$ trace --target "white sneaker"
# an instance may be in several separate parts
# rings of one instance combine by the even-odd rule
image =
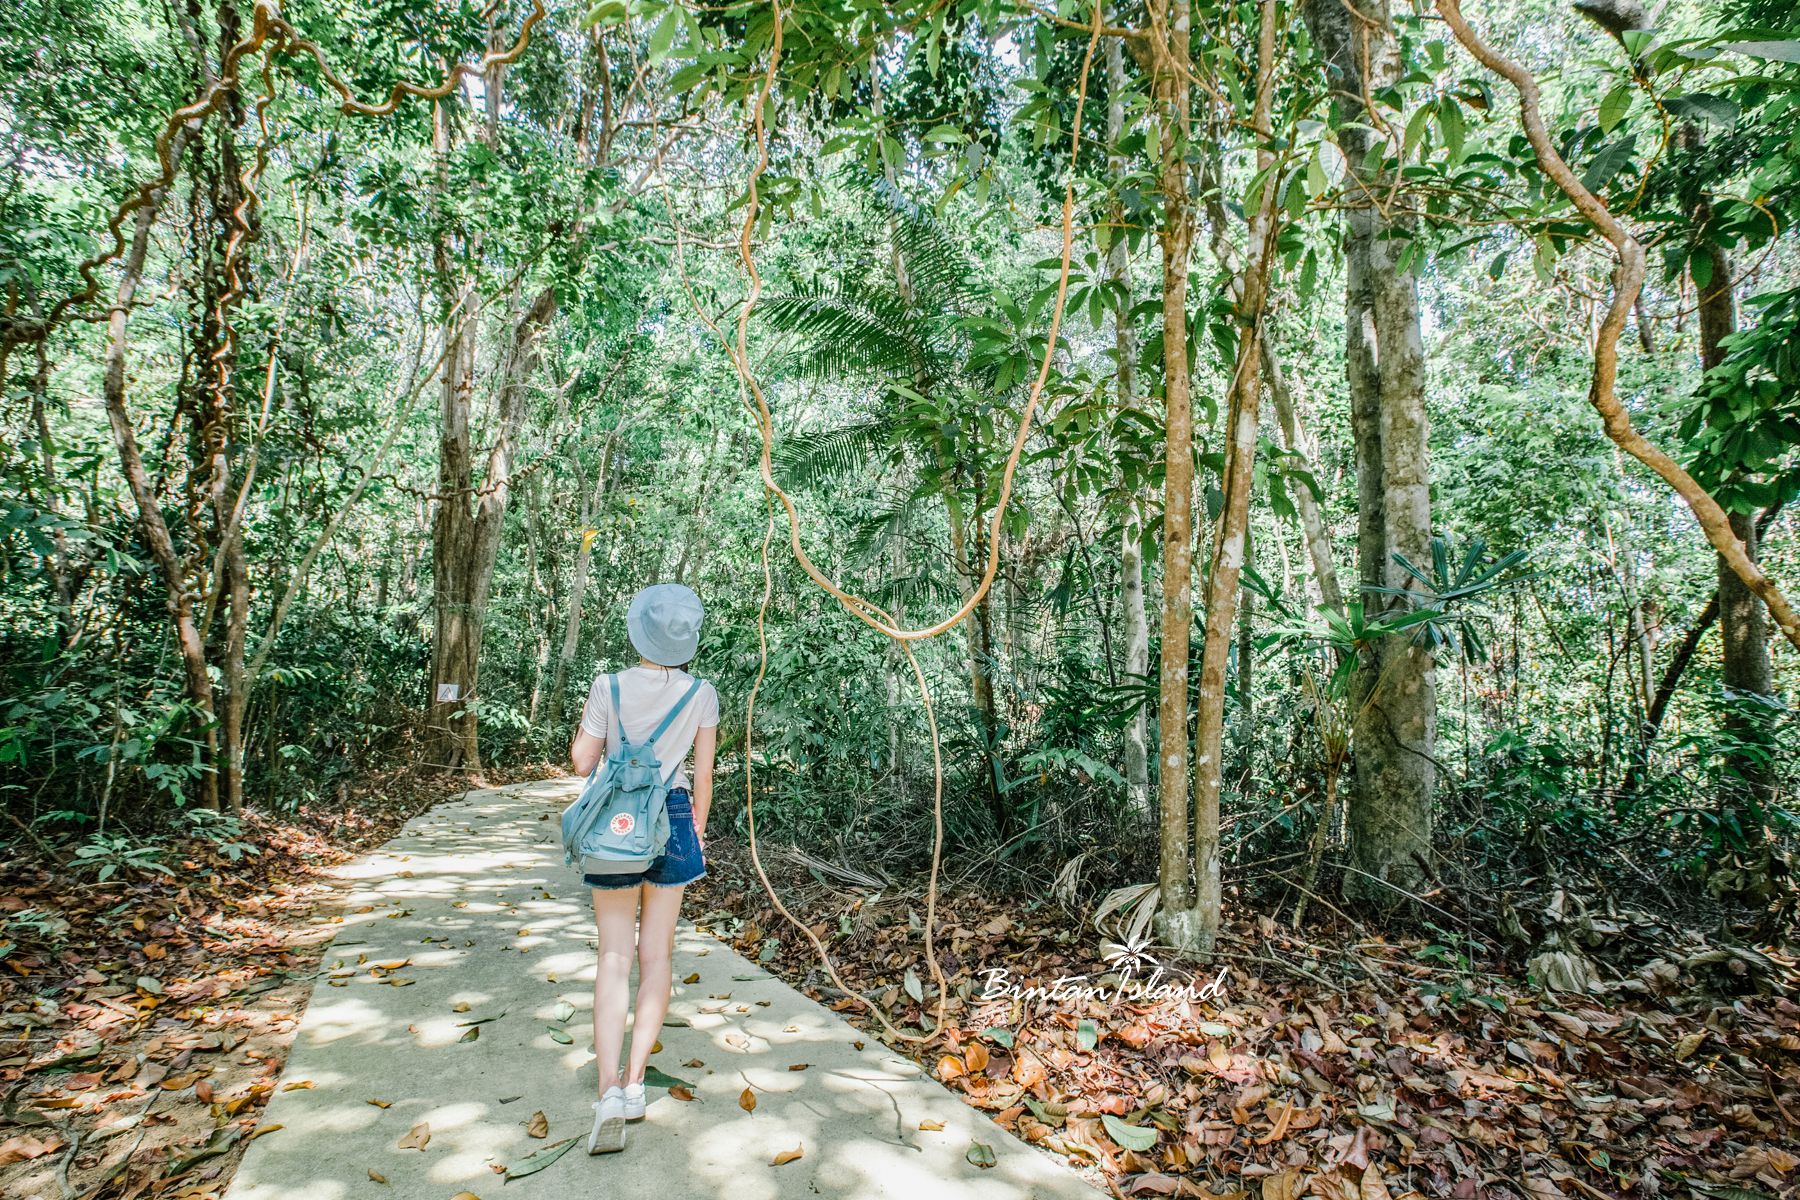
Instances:
[[[621,1151],[624,1147],[626,1135],[624,1093],[618,1086],[608,1089],[601,1099],[593,1103],[595,1121],[588,1143],[588,1155]]]
[[[629,1121],[641,1120],[645,1117],[647,1108],[646,1085],[641,1082],[626,1085],[623,1089],[623,1098],[625,1119]]]

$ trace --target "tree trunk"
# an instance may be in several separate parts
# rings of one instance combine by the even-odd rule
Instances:
[[[1148,670],[1148,624],[1145,598],[1137,497],[1127,498],[1125,519],[1121,523],[1120,600],[1123,641],[1123,669],[1127,676],[1143,676]],[[1137,406],[1135,371],[1138,349],[1131,313],[1130,242],[1124,227],[1125,217],[1122,204],[1115,202],[1110,213],[1109,243],[1105,248],[1107,279],[1119,288],[1115,324],[1116,388],[1120,411]],[[1147,713],[1144,705],[1137,706],[1124,732],[1124,761],[1128,811],[1138,818],[1148,819],[1151,810],[1147,764]],[[1116,181],[1122,181],[1129,169],[1126,159],[1116,149],[1124,129],[1124,96],[1126,85],[1123,48],[1117,39],[1108,39],[1106,54],[1108,89],[1107,129],[1110,169]]]
[[[1236,655],[1237,661],[1238,718],[1240,757],[1236,769],[1239,776],[1239,787],[1247,796],[1253,788],[1250,781],[1253,764],[1255,679],[1254,674],[1254,630],[1255,593],[1246,587],[1240,589]],[[1245,567],[1255,569],[1254,544],[1251,531],[1247,526],[1244,541]]]
[[[137,508],[141,532],[165,580],[168,608],[185,671],[188,697],[207,725],[208,762],[201,780],[201,802],[208,810],[219,810],[218,747],[213,691],[185,566],[177,553],[141,455],[126,400],[125,366],[128,346],[127,331],[130,307],[143,271],[150,231],[162,200],[160,191],[136,211],[136,227],[108,321],[103,390],[107,413],[125,477]],[[178,159],[186,139],[184,131],[178,135],[174,153]]]
[[[1165,481],[1163,503],[1163,595],[1158,717],[1159,733],[1159,932],[1163,941],[1185,952],[1200,949],[1203,934],[1190,880],[1188,702],[1192,562],[1193,416],[1187,356],[1186,292],[1194,235],[1194,216],[1184,151],[1189,141],[1190,94],[1188,84],[1191,15],[1187,0],[1151,1],[1164,12],[1168,44],[1152,47],[1154,101],[1159,113],[1162,285],[1165,397]]]
[[[1195,775],[1195,854],[1197,950],[1210,955],[1221,923],[1220,799],[1224,775],[1225,679],[1242,568],[1246,560],[1250,496],[1261,400],[1260,347],[1277,221],[1274,179],[1268,178],[1255,210],[1246,212],[1248,231],[1241,270],[1234,284],[1238,346],[1227,407],[1227,438],[1222,486],[1224,497],[1206,581],[1204,641],[1196,718]],[[1257,85],[1252,121],[1260,142],[1257,157],[1259,172],[1270,172],[1275,158],[1267,143],[1275,80],[1274,47],[1276,16],[1274,0],[1260,4]],[[1212,235],[1215,246],[1228,239],[1216,223]]]
[[[1303,485],[1290,489],[1300,518],[1304,541],[1323,603],[1337,613],[1343,614],[1344,604],[1333,558],[1330,536],[1319,505],[1310,488]],[[1316,479],[1321,467],[1316,444],[1299,418],[1271,338],[1265,337],[1262,342],[1263,366],[1285,449],[1300,453],[1303,462]]]
[[[1774,687],[1764,606],[1723,556],[1719,556],[1717,599],[1722,642],[1721,683],[1730,691],[1771,699]],[[1696,281],[1702,369],[1712,370],[1728,356],[1723,343],[1737,328],[1732,258],[1726,249],[1707,241],[1712,276],[1704,288]],[[1730,756],[1727,769],[1741,780],[1746,793],[1760,804],[1768,800],[1772,779],[1767,753],[1757,748],[1766,738],[1765,723],[1750,714],[1735,713],[1727,720],[1727,730],[1750,749]],[[1752,562],[1759,561],[1759,524],[1749,512],[1734,511],[1728,514],[1731,531],[1743,543],[1744,551]],[[1738,824],[1747,841],[1754,845],[1762,841],[1762,821],[1738,811]],[[1713,219],[1711,199],[1703,199],[1692,215],[1695,225],[1702,228]],[[1697,142],[1697,132],[1689,128],[1689,136]]]
[[[1346,259],[1346,351],[1359,496],[1359,572],[1363,587],[1418,587],[1394,561],[1396,553],[1415,563],[1429,562],[1430,521],[1424,362],[1415,274],[1397,270],[1398,253],[1411,243],[1406,216],[1391,219],[1393,180],[1378,169],[1384,152],[1366,128],[1346,128],[1342,136],[1347,168]],[[1393,905],[1416,887],[1424,872],[1417,859],[1430,854],[1435,782],[1435,662],[1402,633],[1385,638],[1363,665],[1354,694],[1357,716],[1353,742],[1356,783],[1347,812],[1350,866],[1345,891],[1382,905]],[[1303,13],[1309,32],[1333,68],[1332,93],[1341,123],[1361,121],[1370,90],[1390,85],[1397,75],[1396,41],[1386,0],[1308,0]],[[1406,607],[1396,596],[1386,603],[1370,594],[1364,604],[1370,614]]]
[[[470,418],[474,354],[472,322],[445,365],[437,520],[434,525],[434,581],[438,603],[434,651],[432,732],[439,738],[430,762],[447,769],[480,767],[477,720],[468,702],[477,695],[484,622],[509,495],[513,449],[527,413],[527,384],[539,361],[538,339],[557,311],[554,292],[546,287],[517,321],[501,369],[495,405],[497,430],[480,487],[473,484]]]

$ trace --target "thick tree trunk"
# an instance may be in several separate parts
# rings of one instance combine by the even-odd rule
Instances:
[[[126,256],[115,300],[108,319],[103,388],[105,405],[124,475],[138,511],[139,527],[164,579],[168,594],[167,605],[186,676],[187,696],[207,725],[208,763],[201,780],[201,803],[213,812],[219,809],[218,747],[213,690],[185,566],[178,555],[144,463],[126,401],[125,367],[128,348],[127,330],[130,307],[144,267],[150,232],[163,197],[158,193],[138,210],[134,237]],[[176,158],[186,137],[178,134]]]
[[[439,740],[429,762],[444,768],[480,768],[477,721],[468,701],[477,695],[484,624],[510,490],[513,449],[527,413],[527,385],[539,361],[538,339],[556,314],[555,292],[545,287],[516,322],[502,365],[495,405],[497,432],[479,488],[473,482],[470,421],[474,351],[472,325],[445,366],[437,520],[434,526],[434,580],[438,602],[434,653],[432,730]]]
[[[1430,561],[1428,428],[1424,405],[1425,376],[1415,274],[1398,270],[1397,257],[1408,244],[1405,216],[1394,213],[1392,179],[1378,171],[1384,148],[1367,129],[1346,128],[1343,137],[1349,195],[1345,222],[1347,371],[1351,393],[1359,500],[1359,572],[1363,587],[1418,587],[1394,561],[1396,553],[1417,564]],[[1355,688],[1355,785],[1347,812],[1351,872],[1345,891],[1390,906],[1418,887],[1431,846],[1435,775],[1435,662],[1402,634],[1385,638],[1364,663]],[[1342,121],[1361,120],[1370,90],[1391,84],[1399,69],[1387,0],[1308,0],[1303,13],[1309,32],[1333,68],[1332,95]],[[1384,602],[1369,593],[1363,602],[1370,614],[1406,607],[1397,597]]]

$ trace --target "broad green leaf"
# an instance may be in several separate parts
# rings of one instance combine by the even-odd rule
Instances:
[[[553,1010],[552,1019],[559,1023],[566,1023],[576,1012],[575,1005],[565,1000],[560,1000]]]
[[[680,18],[676,9],[671,9],[663,18],[652,33],[648,44],[647,57],[652,66],[659,65],[667,55],[680,24]]]
[[[985,1169],[996,1165],[997,1159],[990,1145],[978,1143],[973,1143],[966,1153],[967,1161],[976,1166]]]
[[[1713,261],[1711,255],[1703,246],[1695,249],[1689,256],[1688,265],[1690,275],[1697,289],[1705,289],[1710,285],[1713,273]]]
[[[1141,1153],[1149,1151],[1156,1143],[1158,1136],[1158,1130],[1154,1128],[1144,1128],[1130,1125],[1112,1114],[1102,1114],[1103,1124],[1108,1134],[1117,1144],[1126,1149]]]
[[[1079,1047],[1085,1051],[1091,1051],[1097,1045],[1098,1033],[1097,1028],[1092,1020],[1085,1019],[1078,1021],[1077,1032],[1077,1039]]]
[[[916,1002],[923,1002],[922,986],[916,971],[912,966],[908,966],[903,977],[903,986],[906,993]]]
[[[1790,40],[1781,41],[1749,41],[1723,44],[1720,48],[1753,57],[1800,64],[1800,41]]]
[[[552,1040],[560,1044],[572,1044],[573,1040],[573,1036],[564,1029],[556,1028],[551,1028],[548,1033]]]
[[[1610,134],[1628,112],[1632,98],[1632,88],[1630,84],[1619,84],[1612,88],[1603,99],[1599,107],[1597,118],[1603,134]]]
[[[991,1027],[981,1032],[984,1036],[1010,1050],[1015,1046],[1015,1035],[1011,1030],[1000,1027]]]
[[[1619,35],[1626,51],[1634,57],[1642,55],[1654,40],[1658,31],[1654,29],[1625,30]]]

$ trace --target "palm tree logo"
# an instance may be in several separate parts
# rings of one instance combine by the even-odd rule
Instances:
[[[1129,974],[1154,973],[1160,969],[1158,962],[1148,951],[1152,938],[1148,930],[1127,936],[1125,943],[1103,943],[1103,961],[1111,964],[1118,971]]]

